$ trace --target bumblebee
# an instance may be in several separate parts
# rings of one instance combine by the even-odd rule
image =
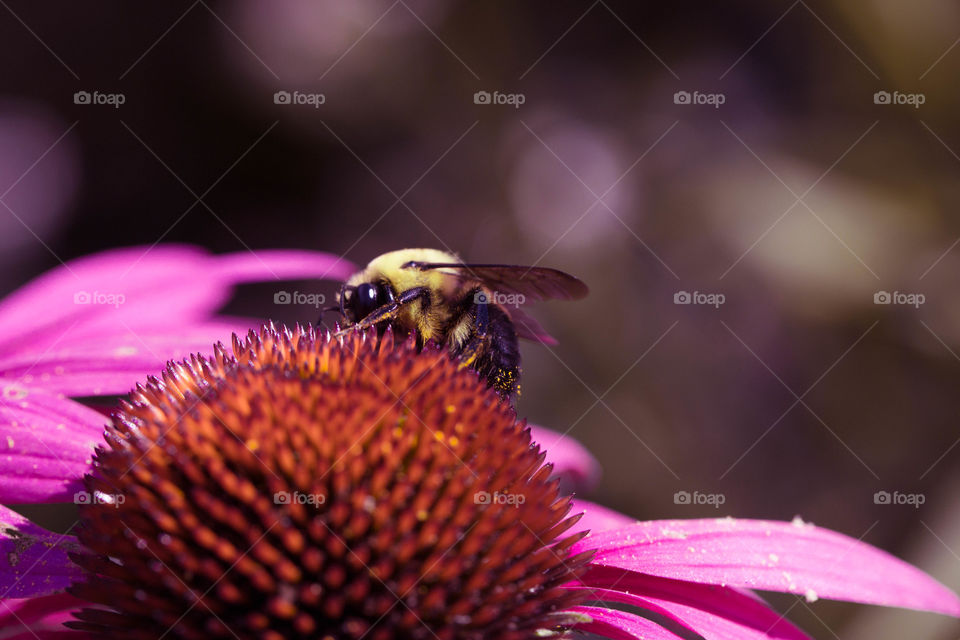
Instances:
[[[404,249],[380,255],[342,285],[337,297],[337,308],[349,325],[337,335],[356,328],[376,328],[381,335],[389,327],[402,335],[414,335],[420,348],[429,340],[446,347],[453,356],[459,359],[462,367],[471,367],[502,395],[509,397],[519,392],[520,366],[518,337],[551,345],[557,343],[536,321],[521,310],[521,304],[539,300],[584,298],[588,292],[587,286],[577,278],[558,270],[540,267],[493,264],[465,264],[454,254],[432,249]]]

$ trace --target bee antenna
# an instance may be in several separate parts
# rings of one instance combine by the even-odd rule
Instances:
[[[342,305],[332,305],[322,308],[320,311],[320,315],[317,321],[315,326],[318,327],[325,326],[323,321],[325,314],[332,311],[336,312],[344,316],[343,310],[341,309]]]

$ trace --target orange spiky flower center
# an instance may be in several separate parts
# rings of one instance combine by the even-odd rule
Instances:
[[[116,415],[85,484],[96,500],[80,507],[82,524],[78,537],[90,552],[74,558],[90,575],[70,591],[98,607],[81,610],[70,626],[107,638],[358,638],[519,639],[564,632],[574,619],[563,611],[581,600],[580,592],[561,587],[581,574],[587,558],[568,554],[579,535],[560,537],[577,519],[568,517],[570,498],[560,496],[549,465],[512,408],[445,353],[384,337],[382,343],[359,332],[337,340],[308,328],[276,329],[270,325],[208,358],[195,357],[169,366],[160,378],[138,387]]]

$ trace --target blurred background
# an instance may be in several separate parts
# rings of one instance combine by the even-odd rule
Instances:
[[[10,0],[0,10],[0,292],[6,293],[62,261],[110,247],[167,242],[196,243],[217,252],[283,247],[326,250],[361,265],[381,252],[414,245],[453,250],[469,261],[538,264],[581,276],[593,289],[586,302],[542,304],[532,312],[561,342],[556,348],[525,344],[521,415],[582,441],[603,463],[603,479],[588,497],[641,519],[729,516],[815,521],[896,553],[960,590],[960,295],[960,182],[959,5],[949,0],[898,0],[693,3],[448,1],[306,2],[30,3]],[[938,616],[784,597],[772,601],[817,638],[958,638],[959,623]],[[227,311],[287,321],[313,321],[315,309],[272,305],[273,285],[243,287]],[[294,285],[332,297],[336,282]]]

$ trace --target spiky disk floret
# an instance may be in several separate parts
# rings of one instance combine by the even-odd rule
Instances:
[[[196,357],[169,366],[160,378],[139,386],[117,414],[86,483],[94,502],[80,507],[82,526],[79,536],[91,553],[75,559],[92,574],[71,592],[107,609],[83,609],[72,626],[113,638],[354,638],[520,639],[564,629],[569,620],[562,612],[582,596],[560,586],[580,574],[587,558],[569,557],[568,549],[580,536],[560,537],[576,520],[568,517],[569,498],[562,497],[525,425],[472,371],[462,369],[444,353],[384,337],[382,345],[358,332],[336,341],[309,328],[279,329],[269,326],[207,359]]]

